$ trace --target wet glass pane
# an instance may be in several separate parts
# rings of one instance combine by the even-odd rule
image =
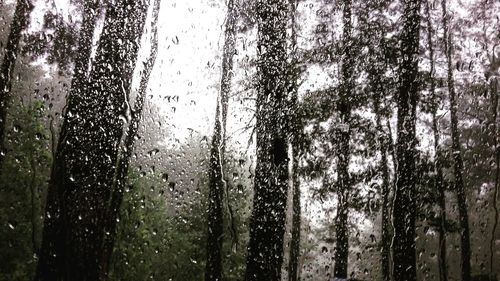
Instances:
[[[497,281],[500,277],[500,107],[500,2],[477,0],[189,0],[0,0],[0,280],[72,281],[139,280],[244,280],[248,281],[349,280],[417,281],[424,280]]]

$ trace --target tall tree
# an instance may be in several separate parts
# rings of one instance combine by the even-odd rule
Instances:
[[[22,32],[28,27],[29,23],[30,14],[34,7],[30,0],[18,0],[16,6],[5,48],[5,52],[0,71],[0,171],[6,151],[4,142],[7,113],[12,86],[12,79],[14,75],[14,67],[20,52],[19,42],[20,42],[22,36]]]
[[[286,38],[287,4],[285,0],[259,0],[257,4],[258,32],[258,38],[257,47],[259,59],[258,64],[258,87],[256,104],[257,110],[256,124],[257,156],[254,184],[254,194],[253,209],[250,224],[250,237],[247,257],[246,280],[251,281],[256,280],[263,281],[267,280],[278,281],[281,277],[281,268],[283,260],[283,242],[285,226],[288,174],[288,163],[287,146],[288,130],[286,114],[287,103],[286,74],[287,63],[286,56]]]
[[[353,75],[354,71],[354,57],[352,49],[352,39],[351,0],[343,0],[343,47],[341,71],[341,85],[340,85],[338,110],[340,115],[340,123],[337,132],[338,149],[337,170],[338,175],[337,194],[338,202],[336,224],[336,234],[335,263],[334,276],[340,278],[347,278],[349,245],[348,240],[349,236],[348,225],[349,196],[351,187],[349,172],[350,150],[351,127],[350,125],[352,97],[353,93],[354,83]]]
[[[489,36],[494,35],[500,26],[500,22],[497,20],[495,26],[490,25],[492,16],[497,15],[500,8],[499,4],[494,2],[482,1],[480,10],[482,17],[477,17],[483,20],[481,34],[482,43],[486,51],[487,61],[484,74],[487,88],[490,94],[491,102],[491,130],[493,153],[492,160],[495,164],[495,169],[493,173],[493,192],[492,196],[493,220],[490,242],[490,260],[489,262],[490,266],[489,270],[490,278],[494,278],[495,274],[494,269],[496,265],[494,261],[495,251],[495,245],[497,229],[500,222],[500,212],[498,204],[499,195],[500,165],[500,138],[498,114],[499,106],[499,94],[498,89],[500,69],[500,62],[499,55],[496,50],[500,44],[500,39],[498,36],[496,41],[492,40],[487,40]],[[491,31],[487,32],[489,28]]]
[[[101,265],[101,279],[107,279],[106,275],[108,274],[112,255],[117,233],[117,226],[120,209],[122,205],[125,189],[128,179],[128,175],[130,163],[134,151],[135,141],[138,137],[139,125],[142,117],[147,88],[150,77],[152,71],[157,57],[158,49],[158,38],[157,25],[160,7],[160,0],[154,0],[153,6],[151,26],[151,44],[149,57],[144,64],[138,91],[134,106],[130,113],[130,121],[121,150],[116,170],[117,174],[115,179],[111,196],[110,206],[108,210],[105,232],[108,233],[105,237],[103,248],[103,255]]]
[[[222,67],[220,91],[216,107],[214,132],[211,145],[210,152],[209,183],[209,196],[207,218],[208,223],[207,244],[207,258],[205,276],[205,281],[213,281],[222,280],[222,247],[224,227],[223,214],[223,203],[225,182],[223,168],[224,170],[225,135],[228,105],[228,99],[230,92],[233,73],[233,57],[235,53],[235,38],[236,14],[234,4],[234,0],[229,0],[227,4],[227,15],[225,25],[225,39],[222,57]]]
[[[298,97],[298,83],[299,73],[297,53],[297,10],[298,0],[289,0],[291,27],[291,40],[290,52],[288,84],[288,94],[291,100],[289,112],[291,112],[290,120],[291,132],[290,138],[292,150],[292,200],[292,223],[291,230],[290,253],[288,268],[288,281],[299,281],[298,264],[300,255],[301,223],[301,200],[300,183],[298,171],[298,165],[300,149],[300,137],[303,126],[299,112]]]
[[[381,237],[381,252],[382,274],[383,280],[387,281],[390,280],[390,231],[391,233],[390,224],[389,199],[390,193],[390,186],[388,160],[388,151],[387,136],[382,127],[381,105],[379,97],[374,99],[374,107],[376,114],[376,127],[379,135],[378,140],[380,152],[381,150],[380,170],[382,181],[381,185],[382,201],[382,215],[381,213],[382,221],[381,226],[382,230]]]
[[[438,262],[440,281],[447,281],[446,234],[446,212],[445,189],[443,174],[442,159],[440,144],[440,136],[438,122],[437,111],[439,107],[439,98],[436,93],[435,68],[435,61],[433,39],[433,33],[432,20],[430,10],[430,4],[428,0],[426,0],[425,6],[425,10],[427,21],[427,37],[429,53],[430,67],[430,90],[431,102],[432,128],[434,140],[434,152],[435,152],[433,164],[434,180],[433,179],[434,188],[438,193],[439,218],[438,229],[439,250],[438,251]]]
[[[67,108],[61,130],[48,193],[42,247],[36,280],[99,280],[106,223],[113,182],[116,175],[118,149],[123,133],[123,116],[128,116],[130,109],[125,97],[129,96],[135,61],[138,54],[138,40],[141,35],[146,16],[146,6],[143,1],[133,0],[121,0],[107,3],[106,16],[96,55],[95,62],[87,79],[75,78],[68,99]],[[77,60],[79,65],[87,65],[83,52]],[[75,69],[75,74],[84,75],[84,68]],[[82,50],[90,47],[79,45]],[[93,16],[86,15],[89,19]]]
[[[44,225],[42,239],[42,245],[40,251],[40,259],[37,268],[35,280],[53,280],[57,278],[63,278],[64,261],[61,256],[57,256],[58,252],[60,254],[64,252],[64,245],[60,240],[63,234],[64,227],[60,225],[64,217],[62,206],[62,191],[52,181],[49,185],[46,202],[44,220]],[[92,49],[92,40],[96,27],[96,20],[98,1],[86,1],[83,7],[82,23],[78,45],[78,50],[71,83],[71,91],[68,97],[68,105],[71,101],[70,98],[75,95],[82,95],[85,93],[87,84],[85,83],[90,65],[90,61]],[[53,146],[54,161],[59,157],[58,150],[62,139],[59,137],[56,149]],[[51,176],[55,177],[55,161],[52,165]],[[55,142],[54,135],[51,140]]]
[[[456,95],[454,83],[452,60],[453,49],[452,42],[452,35],[449,29],[449,16],[447,8],[447,0],[442,0],[441,4],[443,16],[443,35],[444,49],[447,65],[447,83],[450,105],[450,118],[451,124],[450,128],[451,132],[452,150],[454,182],[454,189],[457,195],[459,217],[461,246],[461,276],[462,280],[467,281],[471,279],[471,263],[470,234],[469,230],[468,213],[466,194],[463,177],[463,161],[461,153],[460,135],[458,127],[457,106]]]
[[[394,263],[393,272],[393,280],[416,281],[416,264],[415,223],[416,218],[415,189],[416,176],[415,172],[416,164],[416,113],[418,89],[418,83],[417,79],[418,69],[420,14],[421,0],[403,0],[403,25],[400,37],[400,50],[402,59],[399,72],[399,85],[398,94],[396,99],[398,111],[397,130],[397,145],[396,149],[397,165],[397,179],[395,195],[393,202],[393,218],[394,234],[392,243]]]
[[[380,57],[374,54],[371,54],[372,61],[370,61],[370,65],[368,68],[368,73],[370,81],[370,88],[373,93],[373,108],[375,115],[375,123],[377,134],[378,151],[379,149],[381,156],[381,158],[379,163],[378,172],[381,178],[381,195],[382,199],[381,206],[381,263],[382,279],[386,281],[390,280],[390,242],[391,238],[390,217],[390,197],[391,185],[389,175],[389,163],[388,159],[389,151],[389,140],[390,136],[384,131],[382,123],[384,117],[383,98],[384,92],[382,72],[383,74],[383,64],[379,61]],[[376,48],[380,46],[373,46]],[[371,50],[375,52],[377,50]]]
[[[494,254],[496,234],[497,229],[499,221],[499,214],[498,201],[499,191],[500,169],[500,134],[498,131],[498,109],[499,103],[498,82],[498,78],[492,79],[490,89],[491,89],[492,109],[492,118],[493,124],[492,128],[493,134],[494,153],[495,169],[493,187],[493,200],[494,218],[490,242],[490,276],[494,276]]]
[[[499,214],[498,201],[499,191],[500,169],[500,134],[498,131],[498,109],[499,103],[498,82],[498,78],[492,79],[490,89],[491,89],[492,109],[492,119],[493,123],[492,127],[493,135],[494,154],[495,168],[493,187],[493,200],[494,218],[490,242],[490,275],[494,277],[494,260],[496,233],[499,221]]]

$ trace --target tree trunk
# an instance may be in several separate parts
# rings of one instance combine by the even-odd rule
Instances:
[[[293,153],[292,164],[292,186],[293,190],[292,197],[292,220],[290,253],[289,268],[289,281],[296,281],[300,279],[298,272],[298,263],[300,255],[301,227],[301,202],[300,197],[301,197],[299,176],[298,175],[298,146],[292,146]]]
[[[299,137],[302,130],[302,125],[301,118],[298,111],[298,85],[299,71],[297,65],[297,32],[296,13],[298,2],[297,0],[289,0],[292,33],[291,36],[291,59],[289,69],[292,73],[289,76],[289,86],[288,93],[291,99],[290,110],[293,114],[291,117],[290,125],[292,129],[290,138],[292,146],[292,221],[291,232],[290,255],[288,267],[288,281],[296,281],[300,278],[298,270],[298,265],[300,254],[301,226],[301,201],[300,182],[298,173],[299,149]]]
[[[390,271],[390,248],[391,240],[390,205],[391,185],[390,180],[388,156],[390,152],[392,139],[390,131],[386,133],[383,128],[382,119],[385,118],[390,119],[385,116],[384,111],[381,107],[384,94],[384,87],[383,74],[386,67],[385,61],[381,63],[380,60],[384,55],[380,51],[380,47],[385,46],[384,37],[384,33],[379,37],[380,44],[372,46],[371,51],[368,69],[368,76],[370,89],[373,94],[373,108],[375,116],[376,133],[376,137],[381,155],[378,171],[378,173],[382,180],[380,191],[382,199],[381,210],[381,239],[380,243],[381,251],[381,266],[382,280],[387,281],[391,280]]]
[[[499,93],[497,92],[498,82],[497,78],[494,78],[491,83],[492,107],[493,135],[494,139],[493,142],[494,146],[495,162],[495,171],[493,199],[494,219],[491,236],[490,243],[490,276],[495,276],[494,271],[494,259],[495,247],[496,233],[499,221],[499,212],[498,205],[500,170],[500,147],[499,143],[500,135],[498,131],[498,113],[499,97]]]
[[[435,177],[434,182],[434,188],[438,193],[438,203],[440,215],[439,217],[438,236],[439,245],[438,256],[438,264],[440,281],[447,281],[447,269],[446,246],[446,211],[445,190],[442,167],[442,158],[440,146],[440,137],[438,125],[437,112],[439,105],[439,99],[436,94],[435,89],[435,81],[434,76],[435,70],[434,49],[432,40],[433,34],[433,30],[431,20],[429,0],[427,0],[426,3],[425,9],[427,20],[427,34],[428,46],[430,54],[430,92],[432,100],[431,102],[432,126],[434,137],[434,147],[435,155],[433,168]]]
[[[415,172],[416,166],[416,133],[415,135],[417,98],[418,92],[418,83],[417,79],[418,67],[420,12],[421,0],[404,0],[404,11],[402,16],[403,24],[400,47],[402,58],[402,63],[400,67],[400,84],[397,97],[398,115],[397,129],[398,139],[396,150],[397,158],[397,179],[393,210],[393,218],[394,234],[392,243],[394,263],[393,274],[394,280],[409,281],[416,281],[416,265],[415,222],[416,218],[415,189],[416,176]]]
[[[138,134],[139,126],[142,116],[148,83],[157,57],[158,49],[158,36],[157,27],[160,5],[160,0],[154,0],[151,27],[151,49],[148,59],[144,65],[134,108],[131,112],[130,121],[116,170],[117,174],[113,188],[105,232],[108,233],[105,237],[103,249],[103,254],[101,266],[101,280],[106,280],[109,269],[115,241],[117,233],[117,224],[123,199],[124,190],[126,185],[130,161],[134,150],[134,145]]]
[[[90,45],[83,45],[89,38],[80,39],[82,52],[77,59],[75,74],[58,143],[58,147],[50,182],[48,195],[46,220],[43,238],[42,250],[36,280],[99,280],[103,254],[103,244],[107,219],[117,219],[107,217],[114,180],[116,176],[118,149],[123,132],[123,116],[127,116],[129,109],[126,99],[130,92],[130,86],[138,50],[137,42],[143,29],[147,7],[141,1],[121,0],[108,4],[105,21],[96,56],[95,63],[87,79],[85,79],[85,67],[88,63],[85,51]],[[90,8],[84,16],[90,21],[95,15]]]
[[[285,213],[287,197],[288,169],[287,138],[289,134],[286,113],[287,104],[286,97],[287,93],[286,84],[286,17],[287,3],[283,0],[257,1],[258,25],[258,51],[259,57],[258,70],[259,78],[258,82],[256,131],[257,145],[257,160],[255,173],[253,209],[250,224],[250,237],[247,258],[246,281],[278,281],[281,277],[281,268],[283,260],[283,241],[285,226]]]
[[[19,52],[19,43],[21,39],[23,31],[28,27],[29,23],[30,14],[33,9],[33,6],[30,0],[18,0],[10,28],[9,34],[5,48],[5,52],[0,71],[0,149],[0,172],[2,167],[4,158],[6,153],[5,148],[5,134],[7,113],[12,87],[12,80],[14,73],[14,68]]]
[[[53,127],[53,119],[51,119],[51,134],[53,162],[51,169],[51,178],[48,189],[45,206],[44,217],[44,223],[40,253],[40,257],[37,268],[35,280],[55,280],[59,279],[64,280],[64,250],[65,246],[62,241],[65,229],[63,225],[65,214],[62,208],[62,191],[54,182],[56,167],[56,160],[59,156],[58,149],[62,140],[63,131],[61,130],[56,146],[54,147],[56,141],[55,134]],[[67,104],[71,103],[71,97],[75,95],[83,94],[86,88],[85,83],[89,67],[92,48],[92,40],[96,25],[96,10],[98,6],[97,2],[87,1],[84,5],[83,17],[78,49],[71,85],[70,93],[67,98]],[[68,113],[65,111],[65,120]]]
[[[34,154],[32,151],[29,158],[30,162],[30,166],[32,175],[31,174],[30,188],[31,210],[31,240],[33,252],[36,255],[38,255],[39,247],[37,241],[37,229],[38,217],[39,213],[38,213],[36,201],[37,201],[37,185],[36,187],[37,170],[36,163],[34,158]]]
[[[338,108],[340,115],[340,122],[338,132],[338,162],[337,166],[338,174],[338,188],[337,193],[338,203],[336,223],[336,239],[334,276],[340,278],[346,279],[348,274],[349,239],[348,222],[349,196],[351,186],[349,172],[350,148],[349,144],[351,135],[350,128],[351,106],[350,98],[352,97],[354,84],[353,82],[354,60],[351,48],[352,40],[351,35],[352,31],[351,12],[351,0],[343,0],[343,39],[344,51],[342,61],[342,81]]]
[[[447,81],[449,94],[450,104],[451,138],[452,142],[452,153],[454,172],[454,188],[457,196],[459,216],[459,220],[461,231],[460,235],[461,239],[461,260],[462,266],[461,277],[463,281],[471,281],[471,266],[470,261],[471,257],[470,240],[468,217],[468,211],[465,188],[463,178],[463,160],[461,154],[460,136],[458,126],[456,95],[454,87],[454,83],[452,63],[452,45],[451,34],[449,31],[449,17],[446,5],[446,0],[442,0],[443,22],[443,31],[444,47],[447,63]]]
[[[382,127],[382,113],[380,107],[380,100],[382,92],[382,86],[379,82],[377,86],[378,87],[374,101],[374,109],[376,116],[376,127],[379,137],[378,136],[379,149],[381,153],[380,167],[380,171],[382,179],[381,189],[382,197],[381,215],[382,219],[381,226],[381,259],[382,279],[385,281],[390,281],[390,243],[391,237],[389,204],[390,186],[388,160],[388,143],[386,135]]]
[[[234,4],[234,0],[229,0],[227,6],[227,14],[225,28],[225,41],[223,49],[222,66],[221,83],[220,94],[217,101],[215,119],[215,124],[210,153],[209,188],[209,203],[207,215],[208,224],[207,243],[207,259],[205,273],[205,281],[221,281],[223,273],[222,262],[223,229],[224,225],[223,216],[223,202],[225,182],[223,170],[224,166],[225,140],[225,135],[227,114],[228,100],[233,73],[233,57],[235,53],[235,32],[236,16]]]

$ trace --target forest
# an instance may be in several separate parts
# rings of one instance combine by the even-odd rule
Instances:
[[[372,281],[500,281],[500,105],[500,1],[490,0],[0,0],[0,281],[95,281],[142,280],[199,281]]]

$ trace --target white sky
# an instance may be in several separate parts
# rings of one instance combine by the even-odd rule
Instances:
[[[177,127],[175,134],[187,134],[187,129],[191,128],[203,134],[208,134],[212,126],[218,91],[218,82],[220,78],[220,53],[223,43],[221,39],[223,31],[222,26],[225,14],[223,5],[210,5],[211,0],[192,0],[188,1],[164,0],[161,5],[158,27],[159,41],[159,50],[157,60],[149,82],[150,91],[148,95],[153,95],[153,102],[159,106],[163,114],[168,115],[170,122]],[[168,102],[166,96],[178,96],[178,102]]]

